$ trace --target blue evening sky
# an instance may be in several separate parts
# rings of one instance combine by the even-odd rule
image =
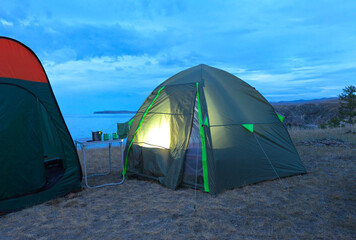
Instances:
[[[62,111],[66,114],[84,114],[99,110],[137,110],[149,93],[160,83],[180,71],[202,63],[225,70],[239,77],[257,89],[270,101],[279,101],[333,97],[340,93],[345,86],[356,83],[356,1],[292,1],[284,0],[244,1],[240,0],[232,1],[167,1],[71,0],[49,1],[0,0],[0,35],[15,38],[33,49],[43,63]]]

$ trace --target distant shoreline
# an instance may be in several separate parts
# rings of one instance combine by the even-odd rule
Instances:
[[[135,114],[136,112],[136,111],[120,110],[118,111],[106,110],[104,111],[97,111],[93,113],[96,114]]]

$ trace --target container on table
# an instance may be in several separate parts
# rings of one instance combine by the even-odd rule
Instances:
[[[115,133],[112,133],[112,136],[113,140],[117,140],[118,139],[118,135],[115,131]]]
[[[102,132],[100,131],[92,131],[92,140],[95,141],[101,141]]]
[[[104,133],[104,138],[103,136],[104,140],[104,141],[108,141],[110,137],[111,136],[107,133]]]

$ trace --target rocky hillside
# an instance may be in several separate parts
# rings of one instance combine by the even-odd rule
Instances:
[[[327,98],[323,99],[318,99],[306,101],[300,100],[301,101],[285,102],[271,103],[278,113],[279,113],[286,117],[285,124],[289,126],[298,126],[315,127],[326,123],[333,117],[337,116],[339,106],[339,102],[337,98]]]

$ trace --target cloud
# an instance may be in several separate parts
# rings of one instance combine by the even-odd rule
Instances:
[[[342,5],[338,1],[318,2],[300,1],[296,2],[280,1],[261,1],[257,5],[245,0],[239,1],[129,1],[109,0],[99,3],[94,0],[63,0],[59,2],[41,1],[12,1],[3,1],[0,11],[0,26],[1,34],[20,40],[34,50],[44,64],[51,82],[60,102],[67,106],[65,110],[69,112],[73,101],[78,102],[86,100],[88,106],[82,105],[83,109],[98,104],[98,99],[94,100],[93,96],[99,97],[103,107],[105,98],[127,104],[132,109],[136,109],[146,96],[161,82],[178,72],[201,63],[220,68],[234,74],[259,90],[270,100],[287,100],[335,96],[346,85],[354,84],[354,77],[356,73],[356,44],[355,17],[356,5],[355,1],[343,1]]]
[[[4,26],[13,26],[14,24],[13,23],[8,21],[4,19],[0,19],[0,23]]]
[[[247,80],[252,82],[263,83],[275,83],[277,84],[286,83],[294,85],[295,84],[303,84],[311,82],[316,82],[328,79],[328,75],[337,72],[343,72],[349,70],[356,70],[356,62],[349,62],[347,63],[343,63],[325,64],[313,66],[293,67],[289,69],[283,69],[283,71],[288,73],[280,73],[276,74],[263,71],[245,71],[239,74],[240,76]],[[324,78],[321,77],[324,76]]]
[[[137,56],[135,55],[124,55],[114,57],[108,56],[104,56],[78,60],[71,60],[60,63],[49,61],[44,62],[44,66],[50,79],[51,83],[61,88],[69,88],[74,91],[89,91],[89,92],[101,90],[110,91],[117,91],[117,89],[123,89],[136,92],[138,88],[146,88],[151,91],[161,82],[171,75],[184,69],[174,66],[163,68],[160,62],[164,59],[163,55],[152,56],[144,55]]]

